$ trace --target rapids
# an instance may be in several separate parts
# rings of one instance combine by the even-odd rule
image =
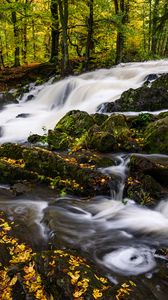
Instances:
[[[32,86],[29,95],[27,92],[26,96],[30,95],[34,95],[34,99],[27,101],[25,94],[18,104],[8,104],[0,113],[0,123],[2,135],[0,138],[0,143],[11,141],[12,142],[16,141],[20,142],[24,142],[31,133],[43,134],[45,129],[52,129],[59,120],[62,117],[70,110],[77,109],[86,111],[89,113],[94,113],[99,105],[105,102],[111,102],[120,97],[121,93],[130,88],[136,89],[142,85],[146,77],[150,74],[157,74],[166,73],[168,70],[168,60],[162,60],[158,61],[121,64],[115,67],[108,69],[102,69],[80,75],[81,76],[72,76],[64,79],[53,84],[51,79],[41,88]],[[23,115],[28,116],[24,118],[20,116]]]

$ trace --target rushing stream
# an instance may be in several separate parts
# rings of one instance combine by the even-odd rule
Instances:
[[[168,60],[162,60],[153,62],[121,64],[110,69],[103,69],[83,74],[84,75],[69,77],[52,85],[50,79],[47,87],[46,83],[39,93],[39,87],[32,88],[30,92],[20,100],[18,104],[13,104],[7,105],[5,109],[0,112],[0,124],[2,132],[2,136],[0,139],[0,143],[8,141],[16,141],[23,142],[32,133],[44,134],[43,129],[52,129],[61,117],[62,117],[70,110],[77,109],[86,111],[89,113],[94,113],[99,105],[105,102],[111,102],[120,97],[121,93],[130,88],[134,88],[135,89],[141,86],[146,78],[150,74],[158,74],[167,73],[168,69]],[[32,100],[27,101],[27,97],[31,95],[36,95]]]
[[[111,198],[99,197],[86,201],[70,197],[56,199],[49,197],[22,199],[4,199],[2,194],[0,200],[0,209],[5,211],[12,220],[20,220],[30,229],[30,236],[35,230],[38,237],[46,241],[49,238],[55,238],[68,245],[78,248],[87,253],[101,266],[109,272],[126,275],[136,275],[154,270],[156,266],[155,253],[156,249],[168,245],[168,202],[163,198],[156,208],[152,210],[138,205],[131,199],[123,199],[123,190],[128,171],[129,155],[120,154],[115,156],[116,166],[100,169],[101,173],[115,175],[119,179],[115,194],[112,190]],[[30,133],[43,133],[43,127],[52,129],[59,119],[68,111],[74,109],[84,110],[90,113],[95,113],[99,104],[108,101],[114,101],[119,98],[122,92],[130,88],[137,88],[141,86],[148,75],[166,73],[168,69],[168,60],[151,62],[123,64],[107,70],[99,70],[74,77],[70,77],[54,84],[48,83],[38,94],[36,89],[29,91],[32,95],[37,93],[33,100],[27,101],[25,96],[16,104],[7,105],[4,110],[0,112],[0,117],[3,134],[0,139],[1,143],[8,141],[24,142]],[[17,117],[26,113],[27,118]],[[4,185],[0,190],[9,188]],[[168,160],[167,155],[163,158]]]

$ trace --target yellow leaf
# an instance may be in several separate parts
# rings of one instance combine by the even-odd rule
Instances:
[[[11,286],[15,285],[15,283],[16,283],[18,279],[16,275],[12,278],[12,279],[9,284]]]

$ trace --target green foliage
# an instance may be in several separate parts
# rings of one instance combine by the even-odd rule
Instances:
[[[116,58],[117,37],[120,34],[123,40],[122,55],[122,61],[132,61],[152,59],[156,59],[167,56],[167,48],[166,43],[168,35],[167,28],[167,0],[151,1],[151,7],[148,0],[145,2],[141,0],[131,1],[124,1],[125,5],[123,10],[116,11],[114,1],[104,0],[94,0],[93,5],[93,44],[90,50],[92,59],[94,57],[94,63],[98,67],[105,67],[110,66],[115,62]],[[16,43],[19,50],[19,59],[21,64],[39,62],[45,62],[50,60],[52,35],[51,37],[51,29],[53,25],[53,17],[51,13],[51,1],[41,0],[37,1],[33,0],[1,0],[0,7],[0,49],[2,49],[2,53],[5,66],[9,66],[13,65],[15,57],[15,49]],[[90,13],[88,1],[69,1],[68,8],[68,26],[67,30],[68,38],[68,48],[70,61],[79,60],[79,65],[74,67],[73,65],[69,67],[74,68],[78,73],[85,67],[83,62],[86,58],[87,42],[89,26],[88,22]],[[63,35],[62,24],[60,21],[60,14],[58,11],[59,45],[59,49],[58,61],[56,57],[54,61],[58,63],[63,57],[63,47],[62,43]],[[16,23],[14,24],[12,18],[12,13],[16,13]],[[17,43],[15,35],[16,29],[18,34]]]

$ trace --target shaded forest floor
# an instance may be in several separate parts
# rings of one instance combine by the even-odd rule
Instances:
[[[19,87],[26,84],[39,80],[44,80],[55,74],[56,68],[54,64],[46,63],[41,64],[35,63],[31,64],[18,67],[9,67],[5,68],[2,70],[0,70],[0,92],[9,90],[11,88]]]

